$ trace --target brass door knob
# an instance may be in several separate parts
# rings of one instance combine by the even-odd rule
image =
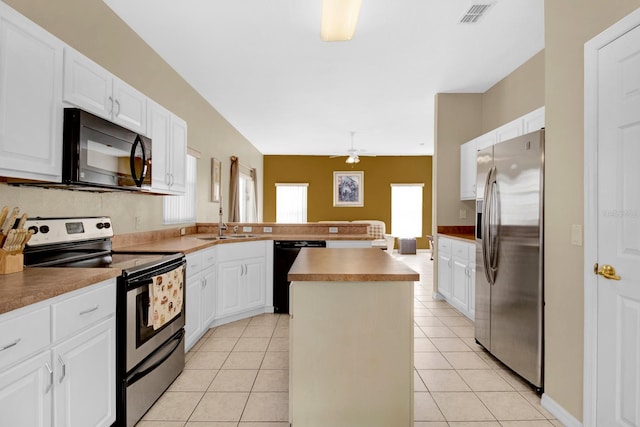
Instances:
[[[597,270],[597,274],[602,276],[607,279],[614,280],[621,280],[620,276],[616,275],[616,272],[614,267],[610,265],[603,265]]]

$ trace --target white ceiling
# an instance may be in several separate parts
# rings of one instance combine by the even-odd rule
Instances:
[[[350,132],[355,131],[354,146],[370,154],[387,155],[433,155],[434,94],[441,92],[484,92],[544,47],[543,0],[494,0],[489,11],[478,24],[458,24],[459,20],[471,4],[488,2],[462,0],[363,0],[360,17],[354,39],[348,42],[323,42],[320,38],[320,0],[103,0],[112,9],[263,154],[292,154],[315,155],[345,154],[350,146]]]

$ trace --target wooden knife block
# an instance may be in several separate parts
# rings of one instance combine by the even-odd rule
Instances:
[[[0,249],[0,274],[7,274],[19,272],[23,270],[24,262],[24,257],[22,253],[10,254],[4,250]]]

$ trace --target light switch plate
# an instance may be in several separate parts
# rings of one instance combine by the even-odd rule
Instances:
[[[338,233],[338,227],[329,227],[329,233]]]
[[[571,229],[571,244],[577,246],[582,246],[583,244],[583,226],[579,224],[572,224]]]
[[[271,233],[272,231],[272,227],[263,227],[263,232],[266,233]]]
[[[466,209],[462,208],[459,211],[459,218],[462,219],[466,219],[467,217],[467,213]]]

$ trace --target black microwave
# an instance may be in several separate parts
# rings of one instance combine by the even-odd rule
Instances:
[[[86,189],[149,190],[151,186],[151,166],[152,148],[151,139],[82,110],[75,108],[65,108],[64,113],[63,140],[63,161],[62,180],[63,184]]]

